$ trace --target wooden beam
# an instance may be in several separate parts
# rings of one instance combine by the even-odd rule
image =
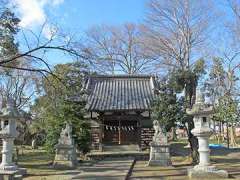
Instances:
[[[141,130],[142,124],[141,126],[141,121],[139,118],[137,121],[138,135],[138,140],[139,150],[141,151],[142,150],[141,143]]]

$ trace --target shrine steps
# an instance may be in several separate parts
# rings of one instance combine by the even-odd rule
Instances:
[[[92,151],[86,155],[89,159],[94,160],[102,160],[108,158],[123,158],[127,157],[141,160],[145,160],[148,159],[149,155],[149,151],[139,151],[137,145],[116,145],[112,146],[104,146],[103,151]]]
[[[127,151],[137,151],[139,150],[139,146],[134,144],[130,144],[132,145],[104,145],[103,147],[103,151],[112,152]]]

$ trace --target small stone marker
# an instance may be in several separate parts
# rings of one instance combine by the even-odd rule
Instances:
[[[155,131],[152,142],[150,144],[150,158],[148,164],[148,166],[167,166],[171,165],[170,154],[169,149],[169,145],[167,140],[167,136],[163,133],[159,123],[157,120],[154,120],[153,122],[153,126]]]
[[[197,136],[199,144],[199,164],[195,166],[194,167],[193,169],[189,169],[188,172],[188,176],[191,178],[202,178],[209,179],[213,178],[216,179],[225,178],[229,177],[227,171],[222,170],[218,170],[215,166],[211,165],[209,157],[209,137],[211,136],[212,132],[212,131],[209,127],[209,117],[213,112],[213,107],[209,106],[204,103],[204,97],[200,90],[201,89],[197,89],[196,94],[196,102],[193,106],[192,109],[187,109],[187,114],[195,116],[194,117],[194,124],[195,128],[191,132],[196,136]]]
[[[55,147],[56,149],[56,153],[54,161],[54,167],[57,168],[73,168],[77,165],[77,161],[76,150],[73,138],[72,137],[72,127],[70,124],[66,123],[66,125],[65,129],[62,129],[58,143]]]
[[[31,145],[32,149],[37,149],[37,146],[36,139],[33,139]]]

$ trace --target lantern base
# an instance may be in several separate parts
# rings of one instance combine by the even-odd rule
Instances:
[[[214,166],[206,166],[196,165],[194,168],[190,169],[188,169],[188,174],[189,178],[193,178],[193,179],[197,178],[212,179],[223,179],[228,178],[228,172],[224,170],[219,170]]]
[[[17,171],[18,167],[13,163],[11,164],[0,164],[0,171]]]
[[[12,170],[0,169],[0,180],[1,178],[5,179],[6,176],[7,178],[8,179],[22,179],[23,176],[27,174],[27,170],[24,168],[17,168],[16,170]]]

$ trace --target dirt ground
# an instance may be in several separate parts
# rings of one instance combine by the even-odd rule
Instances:
[[[184,180],[188,179],[187,174],[187,169],[194,167],[190,164],[190,158],[188,158],[189,148],[186,148],[186,143],[172,143],[170,149],[171,149],[171,153],[172,167],[147,167],[147,161],[137,161],[135,165],[130,180],[138,180],[142,179],[151,180],[157,179],[168,180]],[[232,149],[222,148],[220,149],[211,149],[210,151],[211,159],[211,163],[219,169],[228,171],[229,175],[231,179],[240,179],[240,149],[238,148]]]
[[[88,174],[88,170],[92,171],[92,168],[87,168],[93,166],[98,163],[90,162],[86,162],[82,163],[74,170],[57,170],[52,168],[51,164],[53,157],[52,155],[48,155],[44,150],[40,149],[36,150],[26,149],[23,154],[19,158],[18,166],[27,168],[28,172],[27,176],[23,179],[30,180],[66,180],[79,175],[84,169]],[[187,174],[187,169],[192,167],[188,156],[189,152],[189,148],[186,148],[186,143],[172,143],[170,148],[171,150],[171,158],[173,165],[172,167],[163,168],[161,167],[147,167],[147,161],[137,161],[133,169],[130,179],[144,179],[148,180],[153,179],[172,179],[177,180],[181,179],[184,180],[188,179]],[[240,149],[237,148],[233,149],[222,148],[220,149],[211,149],[210,153],[211,155],[211,163],[220,169],[227,170],[232,178],[240,179]],[[104,167],[104,164],[98,167],[108,169],[111,171],[117,168],[121,169],[122,167],[118,166],[119,162],[116,166],[112,166],[108,163],[107,167]],[[99,177],[97,171],[93,170],[96,175],[95,179],[97,180]]]

